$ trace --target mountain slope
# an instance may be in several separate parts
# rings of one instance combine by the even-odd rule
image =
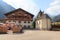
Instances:
[[[60,19],[60,15],[56,15],[58,16],[53,17],[52,21],[55,22],[59,19]]]
[[[4,18],[5,17],[4,14],[11,11],[15,9],[16,8],[14,8],[6,3],[4,2],[2,1],[4,0],[0,0],[0,18]]]

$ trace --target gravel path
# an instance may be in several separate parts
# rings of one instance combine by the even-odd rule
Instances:
[[[0,36],[0,40],[60,40],[60,31],[56,32],[58,31],[45,31],[33,30],[30,30],[26,31],[22,34],[1,34]]]

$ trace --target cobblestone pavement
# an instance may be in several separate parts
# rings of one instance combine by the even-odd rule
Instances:
[[[58,31],[45,31],[33,30],[28,30],[23,33],[21,34],[1,34],[0,36],[0,40],[60,40],[60,31],[56,32]]]

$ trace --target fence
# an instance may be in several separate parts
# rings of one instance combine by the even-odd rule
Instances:
[[[54,22],[50,25],[52,26],[52,30],[60,30],[60,22]]]

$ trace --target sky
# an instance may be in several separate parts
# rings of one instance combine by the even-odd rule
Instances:
[[[15,8],[17,8],[15,9],[21,8],[35,15],[36,16],[40,10],[41,10],[48,14],[52,16],[54,15],[55,16],[59,14],[60,14],[60,0],[2,0],[5,2]]]

